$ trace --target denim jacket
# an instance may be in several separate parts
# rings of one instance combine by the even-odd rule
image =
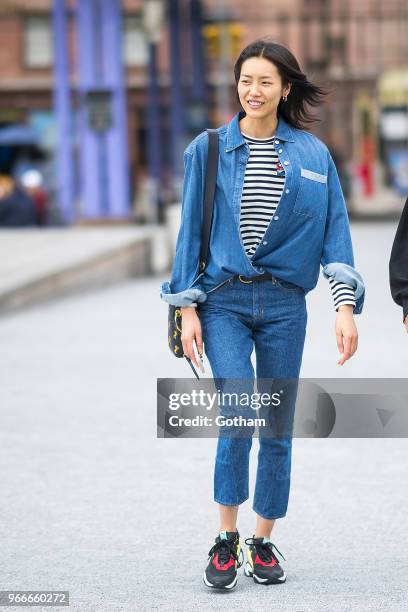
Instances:
[[[355,269],[347,209],[335,165],[327,147],[320,139],[305,130],[294,128],[279,115],[274,147],[285,170],[285,181],[281,199],[261,241],[250,259],[246,253],[240,234],[240,204],[246,164],[250,150],[241,133],[238,121],[246,114],[241,110],[227,123],[217,129],[219,136],[219,158],[212,227],[206,268],[202,273],[199,268],[200,238],[208,145],[208,135],[206,131],[197,135],[184,150],[184,177],[182,193],[181,223],[177,239],[171,279],[161,285],[160,297],[169,304],[183,306],[207,300],[206,293],[234,275],[255,276],[267,271],[277,278],[302,287],[306,294],[316,286],[321,265],[325,276],[350,284],[356,291],[355,315],[361,313],[364,301],[364,282]]]

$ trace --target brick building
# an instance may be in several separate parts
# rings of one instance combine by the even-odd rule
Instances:
[[[210,95],[210,106],[215,107],[215,92],[219,78],[218,38],[219,34],[220,4],[224,5],[226,21],[230,24],[230,89],[231,113],[236,109],[234,98],[233,63],[239,49],[255,38],[268,34],[292,50],[311,79],[321,83],[329,83],[336,88],[329,102],[320,112],[324,122],[312,128],[322,138],[329,139],[332,134],[349,157],[353,151],[353,125],[356,100],[361,92],[376,100],[378,78],[386,69],[406,66],[408,55],[408,3],[404,0],[358,0],[259,0],[255,2],[203,0],[205,23],[203,30],[207,51],[207,73]],[[53,147],[52,113],[53,57],[51,0],[0,0],[0,125],[28,119],[43,131],[45,145]],[[145,104],[148,81],[148,57],[146,40],[142,25],[142,0],[123,0],[123,51],[128,97],[128,128],[131,162],[137,174],[145,169]],[[168,32],[165,24],[158,48],[163,124],[163,134],[166,134],[169,73]],[[190,81],[189,70],[188,0],[179,0],[183,23],[183,82],[187,88]],[[70,30],[70,50],[72,67],[77,63],[75,29],[72,22]],[[71,82],[75,91],[75,69],[72,69]],[[213,112],[213,120],[217,124],[217,114]]]

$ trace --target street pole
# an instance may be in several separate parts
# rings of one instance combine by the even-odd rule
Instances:
[[[160,219],[163,211],[160,210],[161,160],[161,146],[160,129],[161,125],[160,108],[160,95],[158,79],[159,75],[157,61],[157,46],[160,41],[163,19],[164,5],[161,0],[146,0],[143,6],[143,15],[144,27],[148,41],[149,53],[148,76],[147,105],[147,150],[148,170],[149,180],[151,184],[151,198],[153,201],[153,207],[149,220],[157,223]]]
[[[208,96],[207,85],[205,75],[205,68],[203,44],[202,25],[202,4],[201,0],[191,0],[190,7],[191,35],[192,59],[192,85],[191,96],[193,100],[201,101],[206,108],[208,104]]]
[[[230,100],[231,62],[231,40],[227,22],[229,15],[225,0],[219,0],[217,7],[217,15],[219,23],[220,39],[220,55],[217,73],[218,77],[216,85],[216,104],[219,124],[226,122],[228,120],[231,110]]]
[[[185,125],[184,124],[184,106],[183,85],[181,77],[182,70],[180,52],[180,40],[181,36],[180,19],[179,0],[168,0],[169,16],[170,56],[170,120],[171,142],[171,158],[173,193],[173,197],[180,198],[183,170],[183,153]]]

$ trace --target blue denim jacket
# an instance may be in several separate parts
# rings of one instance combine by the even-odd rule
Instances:
[[[200,238],[208,144],[208,135],[205,131],[196,136],[184,151],[184,175],[181,220],[170,282],[163,282],[159,296],[170,305],[183,306],[207,300],[206,293],[234,275],[255,276],[266,271],[278,278],[302,287],[306,293],[316,286],[321,264],[324,275],[349,284],[357,290],[354,314],[361,313],[364,301],[364,282],[355,269],[347,209],[335,165],[326,145],[312,133],[292,127],[279,115],[274,147],[285,170],[285,183],[281,199],[262,240],[250,259],[246,253],[240,234],[240,204],[246,164],[250,150],[241,133],[238,122],[246,113],[240,110],[228,123],[218,128],[219,138],[219,157],[212,226],[207,264],[203,273],[199,269]]]

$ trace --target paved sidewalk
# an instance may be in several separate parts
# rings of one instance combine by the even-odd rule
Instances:
[[[151,272],[153,247],[158,250],[158,243],[154,239],[159,229],[155,226],[117,226],[92,227],[0,229],[0,314],[13,309],[71,293],[102,286],[125,278],[138,276]],[[162,248],[166,249],[165,243]]]
[[[405,439],[294,439],[291,501],[286,519],[277,522],[272,538],[286,558],[287,584],[263,587],[241,575],[237,588],[229,594],[211,591],[202,584],[202,574],[218,524],[217,508],[212,500],[212,477],[216,440],[165,440],[156,438],[156,377],[190,376],[188,366],[173,358],[167,348],[167,306],[159,299],[159,286],[166,276],[134,279],[106,289],[51,302],[0,319],[0,386],[2,394],[0,417],[1,494],[0,499],[0,589],[69,589],[72,612],[184,612],[212,610],[302,612],[407,612],[408,524],[407,513],[408,453]],[[392,302],[387,284],[387,256],[395,229],[391,224],[357,225],[353,227],[357,263],[368,287],[366,308],[357,321],[361,340],[356,356],[341,369],[337,364],[333,310],[327,281],[322,278],[308,301],[308,331],[301,376],[397,377],[406,375],[408,340],[398,308]],[[238,526],[243,537],[251,537],[254,523],[250,499],[241,508]],[[258,443],[255,439],[251,460],[251,498],[253,489]],[[49,608],[26,607],[34,612]]]

